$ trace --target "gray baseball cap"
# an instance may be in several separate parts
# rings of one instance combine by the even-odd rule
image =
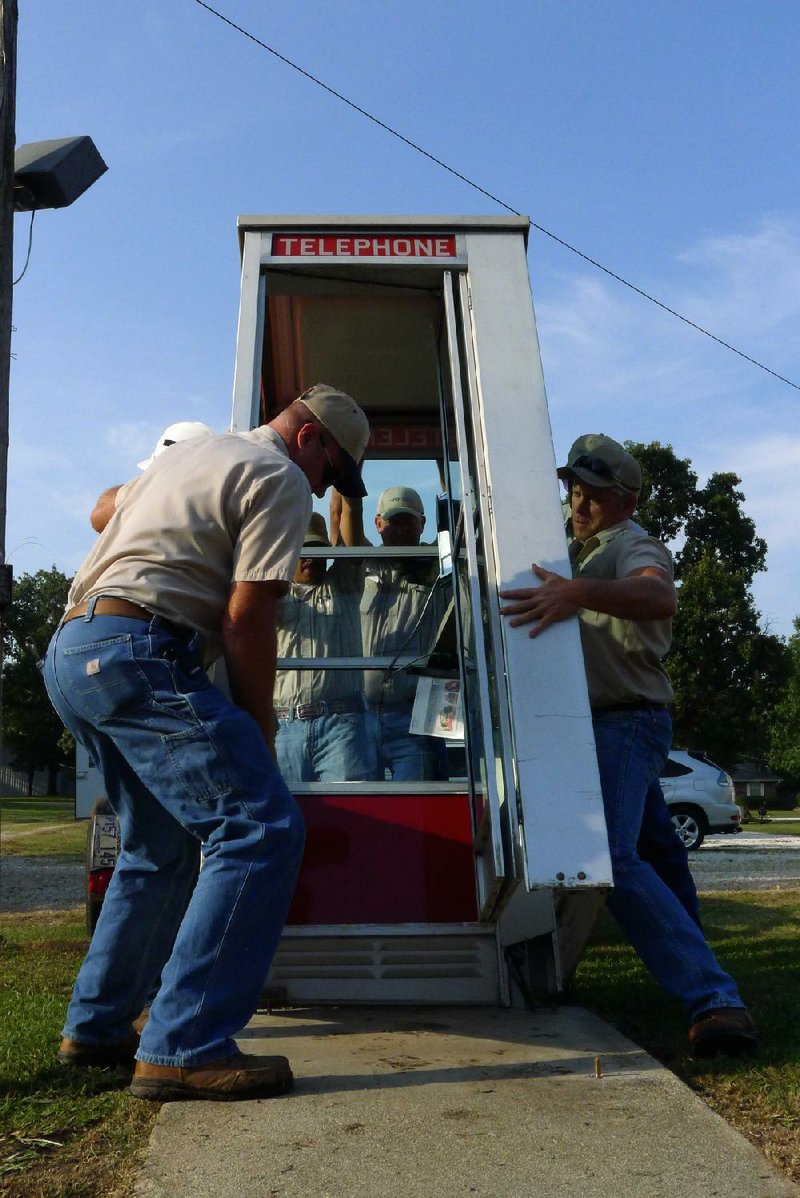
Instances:
[[[303,546],[316,545],[330,546],[330,542],[324,517],[319,512],[312,512],[307,532],[304,538]]]
[[[621,444],[603,434],[585,434],[577,439],[570,448],[566,465],[557,469],[557,476],[564,481],[574,476],[589,485],[600,488],[615,488],[627,494],[639,494],[642,486],[641,468],[635,458],[625,450]]]

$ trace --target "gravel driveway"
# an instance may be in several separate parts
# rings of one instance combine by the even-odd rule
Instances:
[[[800,887],[800,837],[766,833],[754,833],[745,831],[737,835],[720,835],[707,838],[700,849],[689,854],[690,866],[699,891],[788,889]]]
[[[0,854],[0,912],[16,912],[42,909],[55,910],[65,910],[83,906],[84,901],[85,867],[82,861],[64,861],[40,856],[30,857],[4,854]]]
[[[739,835],[708,837],[700,850],[690,854],[690,865],[699,891],[788,889],[800,887],[800,837],[745,832]],[[82,907],[84,900],[84,864],[77,861],[65,862],[43,857],[30,857],[0,854],[0,912],[14,912],[41,909],[64,910]]]

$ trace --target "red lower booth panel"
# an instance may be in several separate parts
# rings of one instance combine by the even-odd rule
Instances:
[[[466,795],[418,795],[336,796],[303,795],[296,797],[306,822],[306,847],[297,887],[288,918],[288,925],[373,924],[470,922],[477,918],[476,888],[469,801]]]

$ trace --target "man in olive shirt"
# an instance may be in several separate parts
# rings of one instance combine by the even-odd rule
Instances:
[[[538,587],[500,592],[510,603],[502,610],[512,626],[535,623],[528,635],[538,637],[554,622],[578,615],[612,862],[614,886],[608,906],[655,979],[683,1002],[690,1024],[689,1037],[695,1056],[753,1052],[758,1036],[732,978],[721,969],[698,927],[671,889],[639,854],[637,845],[656,809],[652,792],[671,745],[672,730],[668,707],[674,695],[662,661],[669,648],[676,598],[669,552],[631,520],[641,487],[641,468],[619,443],[601,434],[588,434],[576,440],[558,476],[567,483],[571,516],[569,551],[573,575],[569,580],[534,564]]]
[[[101,768],[109,800],[119,819],[122,851],[69,1005],[59,1059],[72,1067],[136,1063],[131,1093],[146,1099],[225,1099],[267,1096],[288,1089],[293,1078],[286,1058],[241,1055],[233,1038],[254,1012],[288,910],[303,848],[303,820],[274,763],[276,611],[294,572],[311,512],[311,492],[321,497],[333,482],[343,494],[364,495],[359,466],[370,433],[364,414],[349,396],[318,383],[266,425],[247,433],[199,437],[172,446],[114,495],[112,514],[73,581],[64,618],[48,649],[44,672],[48,693],[61,718]],[[223,655],[234,702],[209,681],[203,666]],[[160,983],[138,1046],[131,1026],[160,975]],[[195,877],[198,843],[204,863],[187,908],[185,899]]]

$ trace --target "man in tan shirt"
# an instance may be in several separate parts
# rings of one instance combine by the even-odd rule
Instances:
[[[232,1036],[246,1024],[257,1004],[292,895],[303,846],[302,819],[274,763],[276,610],[292,578],[310,516],[312,491],[320,497],[334,483],[343,494],[364,495],[359,466],[370,433],[364,414],[350,397],[319,383],[268,424],[244,434],[199,437],[170,447],[114,496],[113,514],[74,579],[65,616],[48,649],[44,677],[55,709],[103,771],[106,792],[120,822],[121,854],[69,1006],[59,1060],[72,1066],[136,1064],[131,1093],[149,1099],[258,1097],[283,1092],[293,1077],[286,1059],[241,1055]],[[234,702],[209,681],[203,666],[223,655]],[[131,1024],[159,976],[161,982],[138,1046]],[[187,908],[185,898],[194,880],[198,842],[204,863]]]
[[[289,592],[281,601],[278,611],[278,658],[296,659],[299,667],[277,671],[274,701],[278,720],[277,759],[282,774],[289,785],[313,782],[367,781],[375,777],[374,750],[365,727],[364,675],[361,669],[327,668],[328,659],[360,660],[362,650],[359,606],[363,587],[364,567],[362,560],[340,557],[329,566],[324,557],[301,556]],[[303,547],[331,547],[323,515],[313,512]],[[313,668],[302,668],[303,660],[317,659],[324,663]]]
[[[579,620],[612,863],[614,886],[608,906],[655,979],[683,1002],[688,1017],[690,1045],[698,1058],[723,1052],[740,1055],[756,1050],[757,1033],[732,978],[719,966],[699,927],[670,888],[638,851],[639,838],[648,834],[647,822],[656,815],[652,792],[671,745],[672,729],[668,706],[673,694],[662,660],[671,643],[671,620],[677,607],[669,552],[631,520],[643,481],[639,464],[619,443],[602,434],[588,434],[575,441],[558,475],[567,485],[571,516],[568,528],[573,576],[570,580],[536,565],[532,567],[539,586],[500,592],[509,603],[502,610],[512,626],[531,624],[530,637],[542,635],[551,624],[577,615]]]

